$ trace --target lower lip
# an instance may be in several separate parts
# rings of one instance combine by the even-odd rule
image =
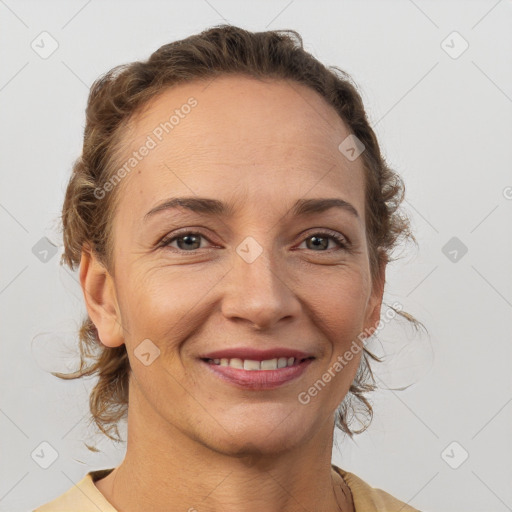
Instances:
[[[313,359],[307,359],[296,365],[291,366],[274,370],[247,370],[218,365],[201,360],[201,362],[209,368],[215,375],[228,382],[244,389],[260,390],[273,389],[278,387],[302,375]]]

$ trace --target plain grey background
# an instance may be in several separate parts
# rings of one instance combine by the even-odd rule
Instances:
[[[293,0],[253,2],[216,0],[170,1],[0,1],[0,65],[1,152],[0,222],[3,234],[0,258],[1,356],[1,446],[0,511],[26,511],[61,494],[93,469],[113,467],[123,459],[123,448],[97,436],[87,424],[90,381],[60,381],[47,371],[63,369],[74,360],[75,332],[85,311],[76,274],[58,265],[63,248],[57,223],[73,160],[80,155],[86,97],[94,79],[117,64],[146,58],[161,45],[220,23],[231,23],[254,31],[293,28],[303,36],[305,47],[325,64],[342,67],[358,84],[387,161],[404,176],[407,192],[404,209],[410,216],[420,249],[408,246],[399,261],[388,266],[385,301],[398,301],[428,327],[430,336],[418,336],[402,322],[393,322],[378,334],[377,344],[389,358],[375,370],[382,387],[412,386],[403,391],[380,391],[371,396],[376,415],[370,428],[352,441],[339,436],[339,448],[333,449],[333,462],[424,511],[512,511],[511,265],[512,164],[512,6],[510,1],[307,1]],[[92,454],[83,442],[95,443],[103,451]]]

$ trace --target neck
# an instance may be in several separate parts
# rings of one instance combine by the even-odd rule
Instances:
[[[298,510],[353,511],[349,490],[341,477],[332,470],[331,463],[334,417],[326,419],[319,430],[301,446],[278,453],[265,453],[256,446],[247,446],[235,456],[224,453],[202,439],[194,439],[162,418],[135,393],[130,393],[126,459],[110,474],[95,484],[116,509],[125,512],[141,510],[207,512],[261,512],[294,512]]]

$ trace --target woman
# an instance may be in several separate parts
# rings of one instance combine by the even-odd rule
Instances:
[[[117,423],[127,416],[127,453],[119,467],[89,473],[78,485],[37,511],[291,511],[414,511],[412,507],[330,463],[335,425],[352,437],[348,418],[354,397],[372,414],[364,393],[374,389],[365,341],[379,325],[387,264],[399,237],[411,236],[406,218],[397,212],[404,192],[400,178],[386,165],[356,89],[341,70],[325,67],[303,49],[299,34],[290,30],[253,33],[231,26],[220,26],[160,48],[149,60],[115,68],[93,85],[88,102],[83,154],[75,164],[63,207],[64,262],[74,269],[80,264],[80,280],[89,316],[81,328],[82,367],[67,379],[98,374],[99,380],[89,399],[95,423],[110,438],[118,437]],[[396,311],[417,324],[408,314]]]

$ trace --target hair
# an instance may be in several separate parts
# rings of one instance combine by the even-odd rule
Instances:
[[[119,166],[119,147],[129,122],[155,96],[174,85],[199,80],[208,80],[223,75],[242,75],[259,79],[284,80],[291,84],[302,84],[317,92],[333,107],[350,130],[366,147],[361,155],[365,171],[365,201],[366,233],[372,282],[379,277],[379,266],[393,260],[392,253],[400,241],[409,239],[416,243],[407,217],[398,209],[404,197],[405,187],[399,175],[389,167],[381,153],[376,136],[369,123],[360,94],[349,75],[337,67],[326,67],[304,49],[301,36],[295,30],[280,30],[252,32],[230,25],[219,25],[192,36],[162,46],[147,59],[117,66],[93,82],[88,98],[82,155],[74,162],[62,209],[62,227],[64,250],[61,261],[73,270],[79,266],[82,250],[92,250],[108,271],[114,276],[111,228],[120,186],[100,198],[94,192],[109,182]],[[72,373],[52,373],[65,380],[97,375],[98,379],[90,394],[89,404],[92,420],[100,431],[114,441],[121,441],[117,424],[127,416],[130,367],[125,344],[110,349],[101,343],[96,327],[87,314],[79,330],[80,367]],[[372,406],[365,395],[377,388],[369,360],[383,361],[364,347],[357,372],[348,392],[336,412],[335,425],[351,437],[366,430],[373,416]],[[349,424],[357,411],[355,406],[361,406],[369,421],[358,430],[351,429]],[[394,311],[412,324],[416,330],[423,325],[410,314],[390,306]]]

